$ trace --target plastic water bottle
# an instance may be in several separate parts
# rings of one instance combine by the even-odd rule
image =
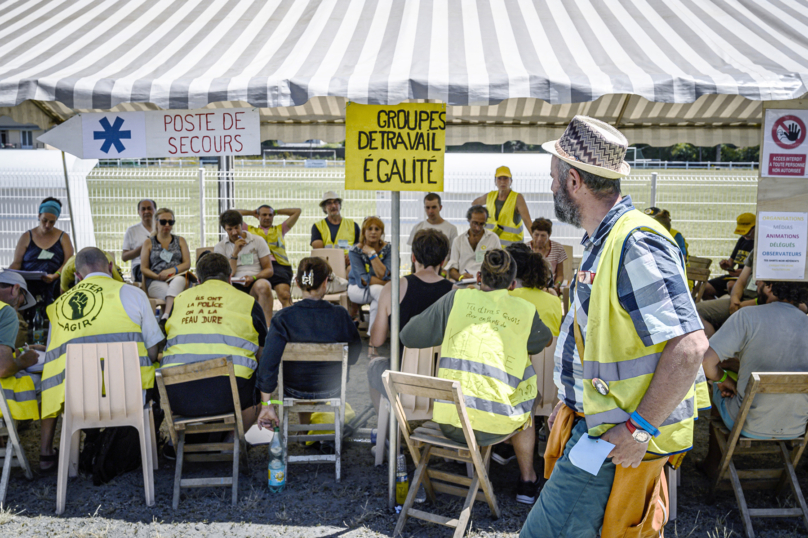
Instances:
[[[399,454],[397,458],[396,487],[396,509],[397,513],[400,512],[401,508],[406,500],[408,493],[408,487],[409,489],[406,458],[403,454]]]
[[[45,322],[42,315],[41,310],[37,307],[33,321],[33,339],[35,344],[45,344],[45,339],[44,335],[45,331]]]
[[[275,426],[273,439],[269,447],[268,482],[268,486],[271,493],[279,493],[283,491],[286,483],[286,463],[284,450],[280,442],[279,428]]]

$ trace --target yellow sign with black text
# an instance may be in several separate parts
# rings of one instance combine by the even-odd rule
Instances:
[[[346,107],[345,176],[345,188],[354,190],[417,191],[443,192],[446,115],[446,105],[442,103],[405,103],[397,105],[364,105],[349,102]]]

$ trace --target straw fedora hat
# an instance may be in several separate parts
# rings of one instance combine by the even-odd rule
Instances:
[[[338,201],[342,205],[343,200],[336,192],[332,191],[328,191],[323,194],[322,200],[319,205],[322,208],[328,200],[332,200],[333,199]]]
[[[622,133],[607,123],[587,116],[575,115],[560,139],[541,144],[543,149],[562,160],[582,170],[604,178],[617,179],[627,176],[630,172],[630,166],[625,160],[625,156],[628,145],[628,141]]]

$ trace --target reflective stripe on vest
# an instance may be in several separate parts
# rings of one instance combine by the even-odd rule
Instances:
[[[486,200],[486,206],[488,210],[489,216],[485,227],[498,235],[502,245],[504,247],[516,242],[524,242],[524,236],[522,222],[518,226],[515,222],[516,210],[516,201],[519,194],[512,190],[509,194],[502,207],[498,219],[496,216],[496,202],[498,191],[495,190],[488,193]]]
[[[346,240],[348,244],[347,248],[343,249],[346,255],[350,247],[357,243],[358,239],[355,235],[355,223],[350,219],[342,218],[340,225],[336,235],[332,240],[330,229],[325,218],[316,222],[315,225],[321,235],[325,248],[338,248],[338,244],[339,240]]]
[[[35,387],[33,380],[27,372],[21,370],[12,376],[8,376],[4,378],[0,379],[0,383],[8,405],[12,418],[16,420],[39,420],[39,412]],[[10,305],[0,301],[0,310],[7,308],[14,310]],[[19,328],[15,311],[14,321]],[[16,340],[16,332],[13,339]]]
[[[637,333],[630,315],[621,305],[617,292],[617,279],[625,243],[633,232],[639,229],[657,234],[669,241],[677,253],[684,273],[684,261],[674,240],[661,224],[637,210],[630,210],[620,217],[604,242],[590,296],[583,364],[584,412],[590,437],[599,437],[616,424],[623,423],[640,404],[653,378],[657,364],[667,342],[646,346]],[[649,442],[648,452],[662,455],[682,452],[692,448],[693,423],[696,411],[696,394],[694,382],[681,402],[659,428],[661,434]],[[609,384],[609,393],[601,395],[590,382],[596,377]]]
[[[282,230],[282,225],[278,225],[270,228],[266,234],[261,227],[249,226],[247,231],[264,239],[276,261],[281,265],[290,266],[290,264],[286,250],[286,245]]]
[[[258,334],[253,324],[252,315],[255,299],[249,295],[234,288],[227,283],[217,280],[209,280],[204,283],[181,293],[175,299],[173,313],[166,325],[168,338],[161,362],[161,368],[197,362],[231,355],[237,377],[250,378],[257,367],[256,355],[259,349]]]
[[[437,377],[460,381],[472,427],[476,430],[499,435],[515,431],[528,419],[536,394],[536,375],[527,353],[527,343],[536,309],[530,302],[509,295],[506,290],[487,292],[470,289],[455,292],[453,306],[446,325]],[[434,401],[433,418],[435,422],[461,427],[455,406],[446,402]]]
[[[125,284],[103,276],[94,276],[84,280],[60,296],[47,310],[51,326],[50,335],[42,377],[42,418],[57,416],[61,411],[65,395],[64,386],[67,345],[72,344],[119,342],[136,342],[138,350],[142,389],[153,388],[155,366],[150,360],[144,344],[141,327],[130,318],[121,302],[120,291]]]

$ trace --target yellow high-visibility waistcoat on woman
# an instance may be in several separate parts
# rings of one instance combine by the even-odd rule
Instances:
[[[326,219],[321,220],[316,222],[315,225],[320,233],[325,248],[342,248],[347,255],[349,248],[358,242],[358,238],[355,235],[355,224],[352,219],[342,218],[336,237],[332,239],[331,232]],[[341,246],[340,241],[346,241]]]
[[[512,190],[509,194],[502,207],[498,219],[496,216],[496,202],[498,191],[495,190],[488,193],[486,201],[486,205],[489,215],[488,219],[485,227],[498,235],[502,244],[503,248],[515,242],[524,242],[524,236],[522,223],[516,224],[515,217],[517,213],[516,202],[519,194]]]
[[[528,420],[537,391],[536,376],[527,351],[527,343],[536,310],[535,306],[523,299],[510,296],[507,290],[485,292],[473,289],[456,291],[443,338],[438,374],[440,378],[460,381],[469,418],[473,429],[482,432],[505,435],[516,430]],[[432,419],[437,423],[461,427],[455,405],[435,400]]]
[[[12,416],[16,420],[39,420],[39,415],[38,406],[35,388],[33,381],[29,375],[23,369],[13,376],[9,376],[4,378],[0,378],[0,385],[2,388]],[[0,310],[7,308],[14,310],[10,305],[0,301]]]
[[[285,241],[283,236],[282,225],[272,226],[265,234],[262,228],[253,226],[248,226],[249,232],[262,238],[266,241],[272,254],[277,262],[282,265],[289,266],[291,265],[288,258]]]
[[[167,343],[161,361],[161,368],[197,362],[230,355],[233,356],[235,375],[247,379],[252,376],[258,364],[256,357],[259,347],[258,333],[255,329],[251,315],[255,299],[249,295],[234,288],[228,283],[213,279],[179,294],[175,299],[173,311],[166,325]]]
[[[646,346],[637,333],[630,315],[621,305],[617,293],[617,278],[625,243],[632,232],[639,229],[657,234],[669,241],[676,249],[684,266],[678,246],[665,228],[655,220],[636,210],[630,210],[620,217],[606,239],[591,290],[583,362],[584,412],[590,437],[598,437],[617,424],[626,422],[639,405],[650,385],[659,359],[667,342]],[[697,405],[695,382],[681,402],[659,428],[661,434],[649,441],[648,452],[660,455],[675,454],[689,450],[692,446],[693,428]],[[592,379],[599,379],[601,388],[608,385],[608,394],[601,394],[592,383]]]
[[[104,276],[91,276],[61,295],[47,310],[51,328],[42,379],[42,417],[49,418],[61,413],[65,395],[64,381],[67,345],[108,342],[136,342],[140,361],[142,389],[153,388],[155,366],[149,358],[143,339],[141,327],[129,317],[120,299],[120,291],[125,284]]]

